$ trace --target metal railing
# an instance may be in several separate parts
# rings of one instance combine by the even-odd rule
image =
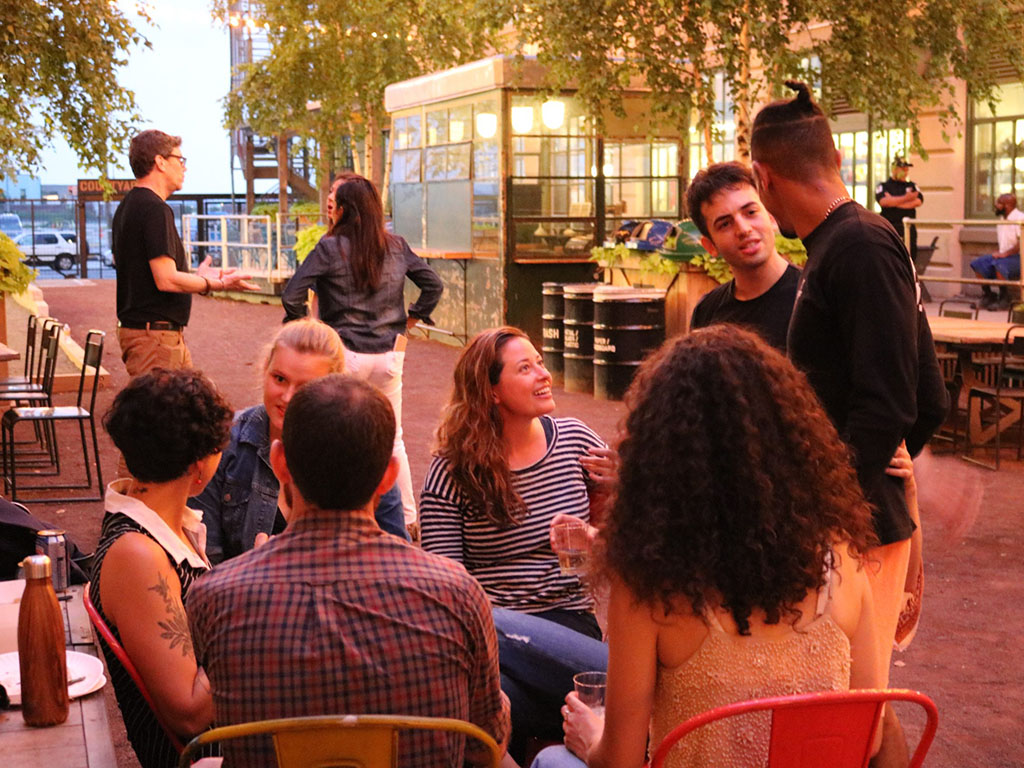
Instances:
[[[984,227],[988,229],[1001,226],[1018,226],[1018,246],[1024,242],[1024,220],[1016,223],[1012,222],[996,221],[989,219],[921,219],[903,218],[904,242],[910,243],[910,228],[913,224],[919,227],[923,225],[949,227],[952,234],[958,236],[961,229],[966,226]],[[920,280],[929,282],[992,286],[1015,286],[1021,289],[1024,297],[1024,271],[1017,280],[987,279],[975,277],[947,277],[919,275]]]
[[[237,268],[255,277],[273,282],[282,279],[278,273],[278,256],[275,252],[270,216],[184,214],[182,218],[184,235],[183,244],[189,255],[196,248],[202,247],[219,249],[221,267],[226,268]],[[192,221],[206,221],[207,240],[192,239]]]

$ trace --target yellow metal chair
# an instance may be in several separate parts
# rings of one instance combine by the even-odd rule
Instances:
[[[214,728],[195,737],[184,749],[178,768],[190,767],[194,757],[204,745],[217,741],[221,742],[256,735],[270,735],[273,740],[279,768],[393,768],[397,766],[398,732],[402,730],[429,730],[461,733],[484,744],[490,754],[490,767],[498,768],[502,754],[494,739],[479,727],[459,719],[378,715],[340,715],[276,719]]]

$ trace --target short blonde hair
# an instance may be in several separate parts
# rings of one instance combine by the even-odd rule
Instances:
[[[303,354],[311,354],[327,359],[330,364],[329,373],[343,373],[345,368],[344,347],[337,332],[322,321],[310,318],[302,318],[284,324],[277,332],[263,352],[261,371],[266,372],[275,351],[282,346]]]

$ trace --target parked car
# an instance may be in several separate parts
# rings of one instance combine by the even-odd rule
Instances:
[[[26,263],[33,264],[50,264],[57,270],[63,272],[72,270],[78,260],[77,251],[77,236],[74,232],[53,230],[37,230],[33,232],[25,232],[13,239],[15,243],[26,256]]]
[[[0,213],[0,231],[13,239],[23,232],[22,224],[18,214],[12,213]]]

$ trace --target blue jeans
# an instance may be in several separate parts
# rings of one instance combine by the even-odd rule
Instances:
[[[562,737],[560,708],[567,693],[573,689],[573,675],[583,671],[603,671],[607,670],[608,646],[598,639],[563,625],[558,620],[573,623],[573,615],[546,618],[501,608],[493,608],[493,617],[497,634],[502,688],[511,701],[512,733],[509,752],[519,763],[524,760],[527,742],[531,737],[552,741],[560,741]]]
[[[539,752],[531,764],[530,768],[585,768],[586,764],[572,753],[565,746],[552,746],[544,749]]]
[[[996,279],[1015,280],[1020,278],[1020,254],[1016,253],[1001,259],[994,259],[991,254],[986,254],[976,258],[970,262],[971,269],[980,276],[986,279]]]

